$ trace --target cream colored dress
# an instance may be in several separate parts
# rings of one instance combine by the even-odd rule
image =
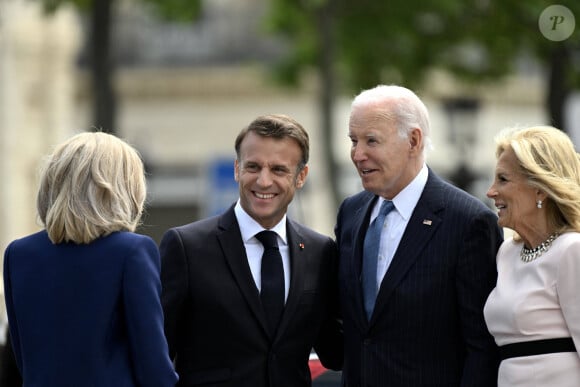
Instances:
[[[550,248],[534,261],[525,263],[519,258],[523,243],[516,243],[510,238],[503,243],[497,255],[498,279],[496,288],[491,292],[484,308],[485,319],[489,330],[498,345],[534,340],[565,337],[572,337],[578,350],[580,346],[580,233],[571,232],[560,235],[553,243]],[[500,363],[498,382],[498,387],[580,387],[580,355],[576,352],[564,352],[506,359]]]

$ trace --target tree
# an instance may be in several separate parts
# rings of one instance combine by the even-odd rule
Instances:
[[[53,12],[65,3],[69,3],[77,6],[79,10],[89,15],[90,27],[88,40],[89,44],[89,51],[88,60],[90,67],[93,102],[93,117],[92,128],[110,133],[116,133],[117,94],[114,87],[114,73],[116,68],[112,54],[112,30],[115,0],[43,0],[45,9],[49,13]],[[153,7],[161,16],[170,20],[192,22],[197,18],[200,12],[201,0],[139,0]]]
[[[327,144],[333,143],[332,108],[324,105],[332,101],[335,90],[359,91],[380,83],[401,83],[413,88],[421,85],[433,69],[444,69],[460,79],[474,84],[494,80],[516,71],[517,59],[526,54],[535,58],[548,74],[546,107],[553,125],[565,130],[562,116],[567,96],[580,82],[579,70],[571,63],[572,54],[579,52],[580,28],[566,41],[555,42],[543,37],[538,27],[538,17],[551,3],[544,0],[492,0],[486,1],[444,0],[434,1],[414,0],[396,1],[374,0],[272,0],[268,22],[273,31],[286,39],[291,47],[289,54],[276,69],[279,79],[287,84],[296,85],[302,72],[314,69],[319,75],[323,133],[328,139]],[[331,144],[325,149],[330,168],[329,179],[334,188],[334,200],[338,204],[338,171],[334,166]],[[580,3],[576,0],[561,0],[560,4],[565,5],[580,19]]]

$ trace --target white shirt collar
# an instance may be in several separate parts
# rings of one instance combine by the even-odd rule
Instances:
[[[258,233],[265,229],[246,212],[242,207],[239,198],[234,209],[235,215],[237,219],[242,237],[244,243],[248,243]],[[284,215],[280,222],[270,229],[268,230],[276,232],[283,242],[285,244],[287,244],[286,229],[286,215]]]
[[[413,211],[417,204],[426,184],[428,176],[428,169],[425,163],[415,178],[398,194],[392,199],[394,206],[397,211],[405,221],[408,221]],[[383,198],[376,204],[380,208]]]

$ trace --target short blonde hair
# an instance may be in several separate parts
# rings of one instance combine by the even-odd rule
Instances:
[[[89,132],[76,135],[57,147],[49,157],[41,173],[40,187],[37,196],[37,208],[39,217],[46,229],[50,239],[54,244],[64,242],[87,243],[116,231],[134,231],[138,225],[142,214],[146,195],[146,184],[143,163],[137,151],[125,142],[113,135],[99,132]]]
[[[575,231],[580,231],[580,159],[570,138],[562,131],[556,128],[548,126],[536,126],[525,128],[512,128],[502,131],[496,138],[496,156],[499,157],[508,147],[512,149],[517,159],[522,172],[527,179],[529,185],[538,189],[547,194],[548,198],[546,205],[548,217],[548,225],[556,232]]]

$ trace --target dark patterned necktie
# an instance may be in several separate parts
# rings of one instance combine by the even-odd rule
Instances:
[[[263,307],[266,313],[271,334],[275,332],[284,308],[285,295],[284,274],[281,254],[280,254],[277,242],[277,234],[272,231],[262,231],[255,236],[264,245],[264,252],[262,256],[261,271],[261,290],[260,295]]]
[[[378,215],[370,225],[366,233],[364,241],[362,278],[362,282],[364,305],[368,320],[370,320],[375,304],[378,291],[377,278],[377,269],[381,232],[386,217],[394,208],[393,202],[385,199],[382,204]]]

